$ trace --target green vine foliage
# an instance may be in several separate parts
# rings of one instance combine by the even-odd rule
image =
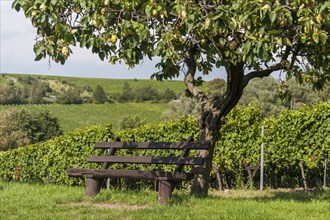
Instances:
[[[217,144],[213,161],[213,165],[226,180],[228,187],[242,186],[240,182],[246,182],[248,177],[243,162],[252,167],[258,164],[260,156],[260,146],[262,141],[261,132],[261,124],[265,125],[265,134],[264,138],[265,150],[265,170],[266,184],[272,186],[275,176],[279,186],[299,186],[299,178],[300,174],[299,161],[303,162],[307,179],[310,185],[316,185],[322,180],[323,170],[323,161],[330,156],[330,101],[310,107],[303,107],[293,111],[285,111],[276,118],[268,118],[263,121],[260,107],[252,104],[246,107],[237,106],[227,117]],[[88,168],[101,166],[88,163],[87,160],[90,155],[101,155],[107,153],[93,148],[94,142],[112,140],[119,138],[123,141],[134,141],[143,142],[162,141],[167,142],[184,141],[192,136],[196,142],[199,138],[199,129],[196,124],[196,117],[190,116],[154,125],[145,125],[138,128],[124,130],[116,133],[111,130],[111,126],[95,126],[82,129],[67,135],[61,136],[49,141],[32,145],[25,147],[0,153],[0,180],[13,181],[13,180],[47,182],[72,185],[83,184],[80,180],[67,177],[65,170],[70,167],[81,167]],[[127,151],[120,152],[121,155],[129,154],[150,155],[154,154],[167,156],[175,154],[173,152],[151,151]],[[125,165],[125,169],[146,169],[141,165]],[[160,167],[151,166],[147,169],[156,169]],[[171,169],[171,166],[165,166],[161,169]],[[115,165],[114,168],[119,168],[123,165]]]
[[[246,106],[248,107],[237,106],[230,114],[226,119],[226,123],[223,127],[221,131],[221,136],[216,147],[215,155],[213,163],[218,169],[225,170],[236,170],[242,165],[242,161],[246,159],[248,163],[256,163],[259,158],[258,152],[260,148],[261,138],[259,129],[262,118],[261,108],[253,105]]]
[[[58,137],[49,141],[44,142],[0,153],[0,179],[7,181],[18,180],[25,182],[49,182],[61,184],[77,184],[78,180],[70,178],[66,175],[66,169],[69,167],[91,167],[96,165],[87,163],[88,157],[93,154],[101,154],[94,149],[95,142],[100,141],[107,141],[108,138],[113,138],[113,133],[110,125],[106,126],[95,126],[78,130],[70,134]]]
[[[313,108],[303,107],[295,111],[286,111],[277,118],[269,118],[264,121],[265,126],[266,160],[265,162],[267,167],[272,167],[274,172],[278,175],[282,176],[282,182],[285,182],[287,178],[292,178],[292,174],[301,172],[298,163],[301,161],[303,162],[307,179],[311,180],[313,186],[316,184],[316,179],[321,180],[323,173],[323,161],[330,156],[330,102],[328,102],[314,106]]]

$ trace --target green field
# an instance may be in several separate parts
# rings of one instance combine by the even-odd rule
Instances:
[[[262,192],[254,191],[242,191],[210,192],[211,196],[204,198],[193,198],[186,192],[175,191],[172,199],[170,203],[165,205],[157,205],[157,193],[147,190],[137,191],[115,190],[103,190],[93,199],[84,197],[84,188],[80,187],[76,187],[15,183],[6,183],[0,181],[0,219],[104,219],[133,219],[227,219],[234,219],[247,220],[260,219],[321,220],[325,220],[330,219],[330,198],[329,191],[303,192],[281,191],[266,191]]]
[[[183,81],[173,80],[168,80],[160,81],[144,79],[119,79],[97,78],[81,78],[75,77],[53,76],[31,75],[29,76],[40,77],[44,79],[53,80],[57,80],[61,81],[64,80],[69,83],[73,83],[79,86],[89,86],[95,89],[97,85],[101,85],[107,93],[111,94],[114,93],[118,93],[122,92],[122,89],[125,82],[128,82],[132,88],[138,88],[148,86],[155,87],[158,91],[162,92],[168,88],[174,91],[175,93],[180,94],[185,90],[185,86]],[[17,78],[22,77],[27,77],[28,75],[22,74],[5,74],[8,76],[13,76]],[[1,77],[0,82],[1,84]]]
[[[104,104],[100,105],[94,104],[68,105],[48,104],[50,105],[0,105],[0,111],[11,108],[16,108],[20,109],[25,108],[33,112],[39,112],[47,110],[53,115],[59,119],[59,122],[65,133],[70,132],[78,128],[93,125],[112,123],[114,130],[119,130],[119,123],[123,116],[139,116],[140,119],[145,120],[149,124],[156,124],[162,121],[162,117],[161,116],[167,105],[164,103],[115,103],[113,104]]]
[[[90,104],[74,105],[60,105],[56,104],[46,105],[0,105],[0,111],[5,109],[14,108],[25,108],[33,112],[38,112],[48,110],[50,113],[58,118],[61,126],[66,133],[81,127],[93,125],[111,123],[115,130],[119,129],[119,123],[123,116],[139,116],[140,119],[145,121],[149,124],[156,124],[162,121],[162,117],[161,116],[167,106],[165,103],[155,103],[146,102],[142,103],[118,103],[99,105]],[[78,86],[83,87],[88,86],[95,89],[97,85],[101,85],[108,94],[121,93],[125,82],[128,82],[132,89],[149,86],[156,88],[160,92],[164,92],[167,88],[172,90],[179,95],[183,92],[185,87],[183,81],[164,81],[133,79],[112,79],[90,78],[67,77],[59,76],[26,75],[24,74],[1,74],[8,77],[0,77],[0,85],[6,83],[9,77],[18,78],[22,78],[30,76],[47,80],[51,80],[66,81],[66,83],[72,83]]]

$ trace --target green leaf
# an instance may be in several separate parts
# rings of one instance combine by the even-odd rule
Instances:
[[[312,36],[313,39],[315,43],[319,43],[319,38],[320,38],[319,34],[314,32]]]
[[[105,57],[105,52],[103,51],[102,51],[98,53],[99,57],[103,62]]]
[[[320,38],[320,42],[324,45],[327,41],[328,37],[327,34],[323,33],[320,33],[319,38]]]
[[[292,44],[290,40],[286,37],[285,38],[284,37],[282,41],[285,46],[288,46],[292,47]]]
[[[14,8],[18,13],[20,11],[21,5],[16,1],[12,4],[12,8]]]
[[[37,61],[41,60],[43,58],[43,54],[40,54],[36,56],[34,60]]]
[[[152,5],[147,5],[145,11],[145,12],[147,16],[147,17],[151,17]]]
[[[300,37],[301,42],[304,43],[307,41],[307,36],[305,34],[301,34]]]
[[[274,11],[270,11],[268,14],[268,16],[272,24],[275,20],[276,18],[276,12]]]

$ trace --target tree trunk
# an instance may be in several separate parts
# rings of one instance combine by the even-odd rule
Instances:
[[[324,174],[323,183],[323,187],[326,188],[328,184],[327,183],[327,172],[328,158],[326,158],[324,162]]]
[[[213,169],[216,176],[217,186],[216,190],[220,191],[223,190],[223,184],[222,184],[223,182],[220,171],[219,170],[219,169],[213,166]]]
[[[208,196],[208,191],[210,180],[210,174],[212,166],[212,162],[215,144],[215,139],[212,131],[206,129],[201,132],[200,142],[201,141],[205,141],[209,142],[210,146],[208,151],[204,150],[201,150],[197,152],[198,155],[205,158],[204,162],[202,166],[195,167],[193,171],[196,174],[191,187],[191,194],[198,197],[204,197]]]
[[[203,151],[197,153],[206,158],[206,159],[202,167],[195,168],[196,173],[191,190],[191,194],[198,196],[208,196],[208,188],[210,180],[210,175],[214,150],[216,144],[217,138],[220,133],[221,126],[224,124],[224,118],[237,104],[243,93],[244,86],[246,85],[244,77],[244,64],[240,62],[236,63],[230,63],[226,66],[227,78],[227,87],[224,95],[210,98],[199,88],[195,78],[197,67],[195,56],[197,50],[197,46],[193,45],[189,52],[188,56],[186,57],[185,62],[188,68],[184,80],[188,91],[201,103],[202,111],[199,116],[198,123],[201,130],[201,136],[200,140],[206,141],[210,143],[210,148],[208,152]]]
[[[304,186],[304,190],[307,190],[308,188],[307,181],[305,176],[305,172],[303,164],[303,162],[304,161],[300,160],[299,164],[301,171],[301,173],[303,181]]]

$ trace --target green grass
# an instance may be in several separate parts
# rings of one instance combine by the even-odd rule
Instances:
[[[161,115],[168,106],[164,103],[116,103],[114,104],[94,105],[90,104],[76,105],[59,105],[55,104],[51,105],[0,105],[0,111],[5,109],[14,108],[25,108],[33,112],[38,112],[48,110],[59,119],[60,124],[65,133],[70,132],[81,127],[93,125],[111,123],[115,131],[120,128],[119,123],[123,116],[138,116],[149,124],[156,124],[162,121]],[[5,74],[6,76],[10,76],[20,78],[31,76],[36,77],[41,77],[44,79],[65,81],[76,84],[79,86],[90,86],[95,89],[98,84],[102,86],[107,93],[121,93],[124,83],[128,82],[132,88],[137,88],[147,86],[152,86],[162,93],[167,87],[179,94],[183,92],[185,87],[183,81],[164,81],[160,82],[155,80],[127,79],[111,79],[89,78],[68,77],[58,76],[27,75],[23,74]],[[0,76],[0,84],[5,82],[5,78]]]
[[[32,75],[18,74],[7,74],[8,76],[21,77],[33,76],[34,77],[41,77],[45,79],[54,80],[60,80],[60,81],[64,80],[69,83],[73,83],[79,86],[89,86],[95,89],[97,85],[101,85],[107,93],[111,94],[114,93],[121,93],[124,83],[128,82],[132,88],[138,88],[147,86],[151,86],[157,89],[158,91],[163,92],[167,88],[172,89],[175,93],[180,94],[184,92],[185,88],[183,81],[173,80],[168,80],[160,81],[144,79],[119,79],[97,78],[83,78],[75,77],[53,76]]]
[[[179,192],[175,191],[174,195],[170,203],[162,206],[157,204],[157,193],[145,190],[138,192],[134,191],[104,190],[93,199],[84,197],[84,188],[80,187],[75,187],[48,185],[9,183],[0,182],[0,219],[233,219],[316,219],[314,220],[330,219],[330,198],[329,191],[309,192],[279,192],[267,191],[263,192],[245,191],[241,191],[213,193],[207,198],[191,198],[187,192]]]
[[[115,103],[113,104],[105,104],[99,105],[93,104],[71,105],[60,105],[56,104],[42,105],[0,105],[0,111],[11,108],[19,108],[17,109],[25,108],[33,112],[39,112],[47,110],[53,115],[59,119],[59,122],[65,133],[70,132],[78,128],[92,125],[112,123],[114,131],[120,129],[119,123],[122,117],[127,115],[134,116],[138,116],[149,124],[156,124],[162,121],[161,115],[167,106],[165,103]]]

